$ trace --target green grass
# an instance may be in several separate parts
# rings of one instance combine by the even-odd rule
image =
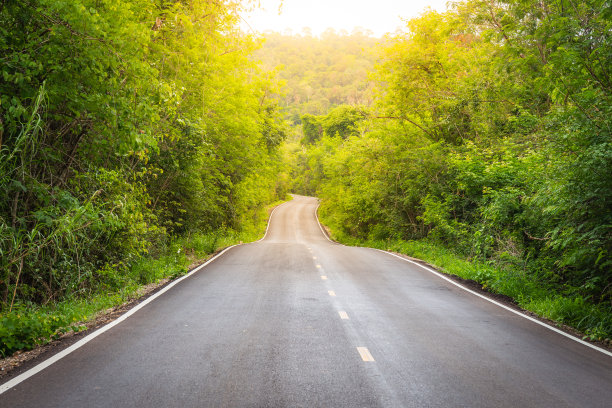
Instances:
[[[173,279],[186,274],[190,265],[201,263],[218,250],[232,245],[254,241],[262,237],[266,229],[270,209],[284,201],[279,201],[266,207],[262,207],[243,227],[239,232],[227,229],[209,232],[201,232],[178,238],[171,243],[156,257],[142,257],[126,269],[126,274],[118,274],[110,268],[100,274],[108,273],[116,290],[101,290],[86,297],[77,297],[53,304],[44,306],[32,304],[17,304],[11,312],[5,312],[0,315],[0,357],[7,357],[20,350],[28,350],[58,338],[63,334],[72,331],[77,332],[85,329],[84,323],[92,320],[102,312],[108,309],[122,304],[141,295],[143,286],[152,283],[157,283],[165,279]]]
[[[535,280],[523,270],[484,262],[465,259],[450,249],[425,240],[412,241],[394,240],[360,240],[353,237],[337,234],[336,229],[331,228],[333,239],[346,245],[376,248],[397,252],[425,261],[444,273],[476,281],[489,291],[510,297],[522,308],[559,324],[564,324],[573,328],[584,334],[585,339],[604,341],[609,344],[612,337],[612,310],[610,306],[593,304],[579,296],[567,296]],[[321,219],[327,226],[327,219]]]

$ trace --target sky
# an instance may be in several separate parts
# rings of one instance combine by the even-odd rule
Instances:
[[[243,25],[246,31],[250,31],[249,27],[258,32],[264,32],[268,30],[283,32],[287,29],[291,29],[294,35],[301,33],[303,27],[309,27],[314,35],[319,35],[328,28],[332,28],[338,31],[344,29],[350,33],[354,28],[359,27],[372,31],[374,36],[380,37],[388,32],[393,32],[398,28],[404,28],[401,18],[408,19],[418,16],[427,6],[438,11],[445,11],[447,0],[284,0],[281,14],[278,13],[280,0],[259,0],[262,8],[243,17],[249,25]]]

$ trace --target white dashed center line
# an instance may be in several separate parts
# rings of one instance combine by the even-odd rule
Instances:
[[[349,318],[347,312],[343,311],[340,311],[338,312],[341,319],[345,320],[349,320]]]
[[[327,276],[323,275],[321,277],[322,280],[327,280],[328,279]]]
[[[335,298],[336,294],[335,291],[330,291],[332,290],[328,291],[328,293],[330,296],[334,296]]]

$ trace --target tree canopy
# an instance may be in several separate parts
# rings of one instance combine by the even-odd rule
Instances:
[[[283,96],[279,99],[287,117],[295,123],[300,123],[300,117],[305,114],[318,115],[327,114],[329,109],[341,105],[370,105],[374,99],[373,89],[375,84],[367,78],[376,61],[375,49],[381,41],[360,30],[356,30],[351,33],[339,32],[329,29],[319,37],[313,36],[307,31],[302,34],[286,35],[271,32],[264,35],[265,41],[261,49],[255,52],[254,57],[261,61],[264,70],[275,72],[278,78],[284,82]]]

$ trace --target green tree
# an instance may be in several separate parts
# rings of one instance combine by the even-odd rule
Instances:
[[[0,113],[0,282],[2,310],[20,302],[46,303],[103,290],[114,290],[126,285],[128,266],[148,251],[157,251],[176,236],[198,230],[232,227],[238,229],[247,224],[254,211],[284,191],[276,176],[279,171],[278,147],[286,134],[276,101],[270,96],[278,91],[274,79],[261,73],[249,56],[258,43],[237,29],[241,12],[252,2],[166,1],[31,0],[27,1],[4,1],[0,10]]]

